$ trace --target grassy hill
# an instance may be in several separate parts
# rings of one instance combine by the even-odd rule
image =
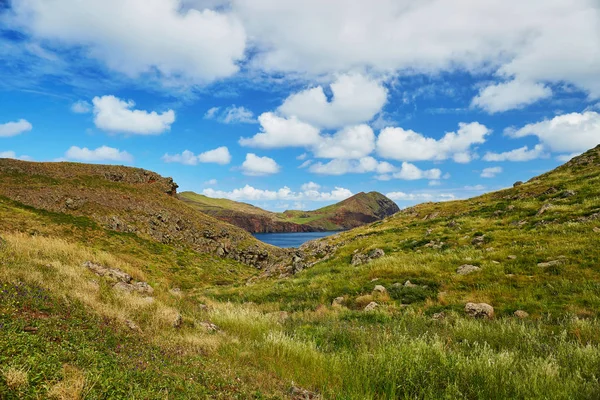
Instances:
[[[391,215],[399,210],[398,206],[392,201],[380,193],[374,192],[366,193],[362,192],[338,203],[312,211],[289,210],[282,213],[273,213],[248,204],[225,199],[216,199],[190,192],[184,192],[178,195],[180,199],[202,212],[240,227],[252,233],[273,232],[296,232],[345,230],[376,221]]]
[[[80,214],[44,205],[46,200],[25,199],[36,192],[18,188],[20,180],[32,179],[28,172],[8,184],[5,171],[0,177],[4,197],[0,198],[0,328],[0,398],[264,398],[381,399],[401,398],[536,399],[595,399],[600,397],[600,247],[600,146],[553,171],[515,187],[464,201],[420,204],[377,222],[310,243],[294,253],[306,266],[292,275],[262,269],[195,247],[193,241],[161,241],[140,228],[130,233],[99,222],[108,209]],[[154,289],[152,295],[118,290],[112,281],[81,266],[86,260],[127,272],[136,281],[149,283]],[[468,302],[489,304],[495,311],[489,318],[473,318],[464,311]],[[51,194],[70,193],[76,183],[62,188],[58,182]],[[463,265],[475,266],[469,274],[458,273]],[[123,190],[110,191],[105,196],[123,195]],[[133,187],[146,192],[146,184]],[[224,230],[238,231],[223,223]],[[364,311],[374,301],[373,311]]]

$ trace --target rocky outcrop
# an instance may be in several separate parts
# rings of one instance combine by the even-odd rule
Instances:
[[[365,305],[364,311],[372,311],[379,307],[378,303],[374,302],[370,302],[366,307]]]
[[[381,249],[376,248],[372,250],[367,253],[363,253],[359,252],[354,253],[351,260],[351,265],[356,266],[360,265],[365,264],[373,260],[381,257],[385,255],[385,252]]]
[[[459,275],[467,275],[480,270],[482,268],[473,265],[465,264],[466,265],[462,265],[457,269],[456,273]]]
[[[106,267],[100,264],[94,263],[90,261],[86,261],[81,265],[98,276],[106,279],[113,284],[113,289],[118,291],[127,292],[136,292],[145,295],[153,295],[154,290],[148,283],[140,281],[135,281],[130,275],[119,269]]]
[[[465,306],[465,310],[466,314],[474,318],[490,319],[494,317],[494,308],[490,305],[486,303],[467,303]]]

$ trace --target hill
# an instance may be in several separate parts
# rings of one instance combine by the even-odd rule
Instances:
[[[418,205],[373,223],[312,242],[293,252],[292,260],[263,269],[193,247],[193,243],[182,240],[161,241],[140,228],[134,231],[116,230],[101,217],[110,210],[89,204],[78,210],[45,204],[65,204],[64,195],[80,185],[87,199],[91,199],[88,178],[36,177],[30,164],[15,163],[23,173],[13,180],[5,169],[0,175],[3,195],[0,199],[0,288],[0,398],[124,398],[389,399],[396,398],[543,399],[598,398],[600,358],[600,156],[600,146],[550,172],[514,187],[466,200]],[[192,209],[165,192],[166,185],[107,181],[92,179],[97,195],[120,197],[136,191],[137,201],[159,195],[173,209]],[[255,245],[247,233],[206,216],[197,217],[240,236],[240,246]],[[35,189],[18,189],[20,180],[41,189],[52,184],[51,199],[35,199]],[[137,227],[137,219],[118,213],[123,222]],[[133,279],[125,284],[122,272]]]
[[[380,193],[374,192],[366,193],[362,192],[338,203],[312,211],[303,211],[291,210],[280,213],[273,213],[248,204],[225,199],[216,199],[190,192],[183,192],[178,195],[180,199],[202,212],[242,228],[252,233],[329,231],[346,230],[382,219],[399,211],[398,205]]]

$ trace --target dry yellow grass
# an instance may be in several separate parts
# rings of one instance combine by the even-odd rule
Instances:
[[[7,386],[12,390],[18,390],[27,386],[28,384],[28,370],[21,368],[11,367],[7,367],[2,373],[5,380]]]
[[[86,383],[86,379],[83,372],[75,367],[68,365],[63,365],[63,379],[50,387],[48,391],[48,396],[53,399],[62,400],[77,400],[83,398],[83,393]]]

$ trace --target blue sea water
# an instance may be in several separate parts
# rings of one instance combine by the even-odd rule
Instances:
[[[298,247],[308,241],[328,236],[329,236],[338,232],[331,231],[329,232],[309,232],[287,233],[257,233],[253,235],[259,240],[277,247],[287,248]]]

